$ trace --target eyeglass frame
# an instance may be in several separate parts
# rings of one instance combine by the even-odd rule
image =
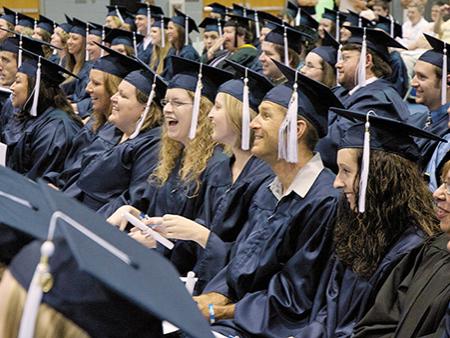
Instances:
[[[180,102],[176,100],[173,100],[161,99],[160,103],[163,108],[168,104],[172,104],[170,105],[175,109],[182,107],[180,106],[189,105],[193,105],[193,102]]]

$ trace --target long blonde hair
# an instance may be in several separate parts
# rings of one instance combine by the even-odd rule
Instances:
[[[163,48],[158,44],[154,44],[151,56],[150,63],[150,68],[156,72],[157,74],[161,74],[163,72],[164,68],[164,61],[167,56],[169,51],[172,45],[168,42],[167,33],[165,33],[163,38],[165,39],[165,47]]]
[[[196,136],[183,150],[183,145],[179,142],[172,139],[167,135],[167,131],[165,125],[163,128],[161,142],[161,147],[159,155],[159,164],[151,176],[150,179],[155,181],[162,186],[165,183],[174,169],[178,160],[182,155],[182,162],[180,170],[178,174],[183,183],[196,182],[196,188],[193,193],[197,193],[201,184],[200,176],[206,168],[208,161],[211,157],[217,144],[212,138],[212,128],[208,116],[209,111],[212,109],[213,103],[207,98],[203,96],[201,98]],[[193,99],[195,93],[188,91],[189,95]]]
[[[21,319],[26,299],[26,291],[11,274],[7,269],[0,284],[0,337],[10,338],[18,336]],[[91,337],[87,333],[74,323],[52,308],[45,304],[41,304],[39,307],[34,336],[34,338],[87,338]]]

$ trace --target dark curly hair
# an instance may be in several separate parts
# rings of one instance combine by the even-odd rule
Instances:
[[[434,213],[432,196],[423,180],[416,164],[398,155],[375,150],[371,152],[370,165],[370,173],[368,181],[366,199],[366,211],[361,214],[352,209],[344,196],[342,196],[338,210],[337,224],[334,230],[334,238],[335,250],[341,261],[359,275],[368,279],[375,271],[379,264],[390,248],[407,228],[413,226],[423,231],[426,236],[432,236],[439,232],[439,223]],[[357,149],[357,163],[361,163],[362,151]],[[358,191],[359,176],[355,180],[354,192]],[[358,200],[358,193],[356,193],[356,200]]]

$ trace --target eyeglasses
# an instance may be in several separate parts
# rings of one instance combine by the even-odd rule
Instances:
[[[181,102],[176,100],[172,100],[162,99],[160,102],[162,107],[165,107],[167,104],[171,104],[172,107],[176,109],[184,105],[191,105],[194,103],[190,102]]]
[[[314,69],[323,70],[323,68],[321,67],[316,67],[310,63],[307,63],[302,66],[309,69]]]
[[[450,195],[450,182],[444,182],[446,181],[442,182],[441,186],[443,185],[445,189],[446,193]]]

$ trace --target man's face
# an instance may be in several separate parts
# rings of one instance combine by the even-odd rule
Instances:
[[[340,61],[335,65],[338,70],[338,81],[342,86],[348,90],[353,89],[356,85],[356,77],[358,64],[359,62],[360,52],[356,50],[347,50],[342,52],[342,57]]]
[[[441,86],[441,82],[437,75],[435,70],[435,66],[423,61],[417,61],[414,67],[415,75],[411,82],[411,86],[416,89],[416,103],[426,105],[428,109],[432,111],[437,109],[441,106],[441,102],[440,98],[441,92],[440,88]]]
[[[229,27],[224,27],[223,32],[224,44],[224,48],[225,48],[229,51],[234,51],[236,47],[235,46],[235,27],[227,26]]]
[[[276,79],[281,78],[282,74],[271,58],[277,61],[281,61],[281,57],[275,49],[275,45],[271,42],[263,41],[261,45],[261,53],[259,57],[259,61],[261,62],[262,66],[263,74],[267,77],[271,79]]]
[[[17,55],[14,53],[6,51],[0,51],[0,85],[7,87],[11,86],[14,81],[15,81],[15,77],[17,72]]]

